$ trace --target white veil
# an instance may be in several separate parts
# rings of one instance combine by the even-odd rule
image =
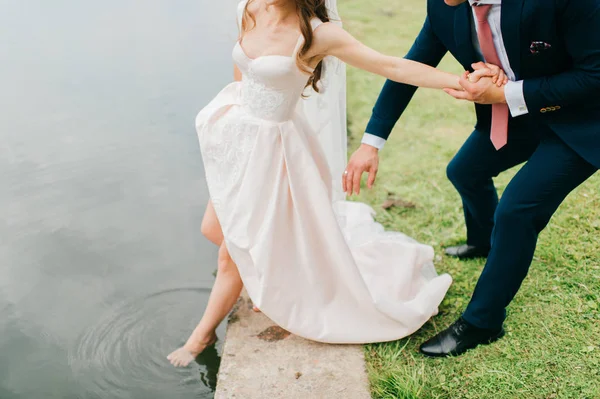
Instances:
[[[325,153],[332,176],[333,202],[344,200],[345,196],[342,187],[342,175],[347,163],[347,137],[346,114],[346,68],[344,63],[334,57],[326,57],[323,61],[323,71],[319,85],[320,93],[316,93],[311,89],[306,91],[308,98],[301,102],[304,107],[304,112],[309,122],[317,133],[319,141]],[[326,5],[331,22],[342,25],[337,8],[337,0],[327,0]]]

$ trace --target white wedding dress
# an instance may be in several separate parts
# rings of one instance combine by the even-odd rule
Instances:
[[[295,53],[288,56],[265,56],[251,60],[238,42],[233,51],[233,58],[243,75],[243,80],[229,85],[197,115],[196,124],[211,199],[222,228],[226,245],[238,269],[250,298],[262,312],[281,327],[301,337],[327,343],[364,343],[396,340],[415,332],[435,314],[452,281],[449,275],[437,275],[433,266],[433,249],[397,232],[384,232],[382,226],[373,220],[374,211],[365,204],[333,200],[330,167],[318,138],[318,133],[304,115],[301,98],[308,76],[297,69]],[[316,19],[312,25],[315,30],[321,23]],[[300,37],[296,51],[304,41]]]

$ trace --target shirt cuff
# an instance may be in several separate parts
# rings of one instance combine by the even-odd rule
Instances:
[[[373,135],[368,133],[365,133],[362,139],[361,143],[369,145],[374,147],[380,150],[385,146],[386,140],[378,136]]]
[[[515,82],[510,80],[505,86],[505,95],[506,101],[511,113],[512,117],[516,117],[524,115],[529,113],[526,102],[525,101],[523,89],[523,80]]]

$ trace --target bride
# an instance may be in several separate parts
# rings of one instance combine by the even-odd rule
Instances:
[[[226,87],[195,119],[211,198],[202,225],[202,233],[220,247],[217,276],[204,316],[184,346],[167,356],[174,366],[186,366],[201,352],[216,341],[215,329],[231,310],[244,286],[255,305],[279,326],[301,337],[326,343],[365,343],[397,340],[413,333],[435,314],[452,281],[449,275],[437,275],[433,266],[433,249],[400,233],[386,232],[373,219],[373,210],[364,204],[343,201],[340,166],[345,164],[345,128],[343,69],[335,59],[395,81],[435,89],[451,88],[460,90],[459,77],[413,61],[383,55],[357,41],[334,22],[335,2],[326,5],[326,0],[243,0],[238,6],[239,39],[233,50],[237,81]],[[496,76],[496,70],[477,71],[474,77]]]

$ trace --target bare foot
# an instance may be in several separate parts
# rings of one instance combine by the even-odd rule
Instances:
[[[260,311],[261,310],[257,307],[253,305],[252,311],[253,310],[255,312],[259,313]]]
[[[209,346],[213,345],[217,340],[216,332],[212,332],[208,337],[196,338],[193,333],[184,346],[174,351],[166,357],[174,367],[187,367],[191,362],[195,360],[197,356]]]

